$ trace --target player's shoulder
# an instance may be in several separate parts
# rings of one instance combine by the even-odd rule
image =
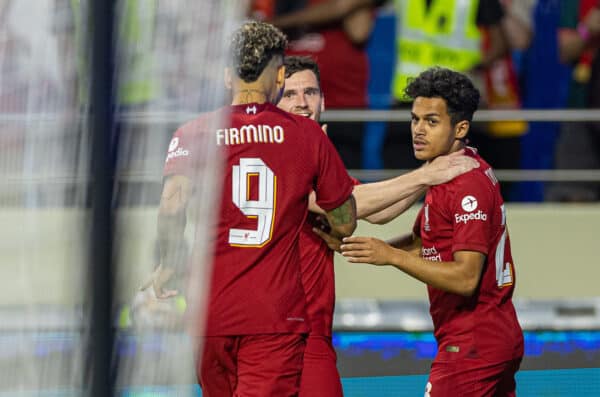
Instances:
[[[175,134],[182,135],[192,135],[199,134],[203,132],[206,132],[208,127],[216,125],[215,121],[224,119],[222,118],[227,116],[223,107],[218,109],[210,112],[203,113],[185,122],[178,127]]]
[[[473,169],[459,176],[447,183],[455,188],[478,187],[486,186],[492,189],[498,182],[498,181],[491,166],[481,157],[475,148],[467,147],[465,150],[465,155],[473,158],[479,162],[479,167]]]

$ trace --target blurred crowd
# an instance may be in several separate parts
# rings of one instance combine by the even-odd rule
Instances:
[[[600,2],[596,0],[476,0],[462,1],[414,0],[379,1],[375,0],[309,0],[303,1],[253,0],[248,16],[270,21],[286,31],[291,39],[290,53],[310,55],[319,62],[326,109],[370,108],[375,109],[409,109],[403,91],[408,80],[429,66],[440,65],[469,74],[483,94],[482,109],[535,109],[598,108],[600,92]],[[600,169],[600,124],[591,122],[530,122],[515,120],[474,123],[470,141],[496,169]],[[352,123],[330,123],[328,132],[349,169],[412,168],[419,165],[413,158],[408,123]],[[505,199],[523,201],[596,201],[599,197],[598,184],[529,182],[505,184]]]
[[[439,65],[470,74],[483,94],[482,109],[594,109],[600,107],[600,0],[249,0],[246,17],[269,21],[284,30],[290,39],[289,53],[310,55],[319,62],[326,109],[406,109],[410,106],[402,92],[408,79],[430,66]],[[38,0],[34,9],[24,0],[3,0],[0,4],[0,110],[1,120],[0,147],[8,153],[24,153],[27,139],[23,124],[7,122],[7,115],[79,110],[87,106],[90,47],[84,43],[94,22],[87,19],[86,0]],[[123,111],[202,111],[202,97],[219,95],[214,83],[222,81],[220,64],[210,61],[219,57],[196,56],[223,50],[219,43],[197,37],[198,24],[217,24],[199,2],[186,2],[186,6],[154,0],[126,0],[119,3],[117,30],[117,103]],[[474,124],[470,141],[496,169],[600,169],[600,124],[596,122],[527,122],[519,119],[510,121],[480,122]],[[404,169],[419,166],[413,158],[407,122],[366,122],[358,121],[329,123],[329,134],[349,169]],[[597,201],[600,197],[599,183],[563,183],[522,182],[505,184],[504,197],[510,201]],[[128,126],[124,142],[129,159],[128,167],[135,167],[136,160],[157,162],[144,156],[149,150],[162,157],[172,126]],[[0,167],[1,172],[24,166],[21,160],[2,155]],[[141,136],[154,127],[161,139],[150,140]],[[54,126],[55,132],[62,135],[67,128]]]

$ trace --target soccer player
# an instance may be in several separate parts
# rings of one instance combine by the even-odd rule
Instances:
[[[336,356],[332,343],[332,329],[335,295],[335,288],[333,258],[333,250],[311,230],[315,226],[313,213],[311,213],[300,235],[300,242],[302,281],[306,294],[308,318],[311,325],[311,331],[307,340],[300,392],[300,397],[334,397],[343,395],[339,374],[336,365]],[[396,217],[411,205],[421,195],[428,184],[442,183],[477,166],[477,162],[468,157],[455,155],[451,157],[443,156],[435,162],[415,171],[387,181],[355,186],[354,191],[358,216],[374,223],[384,223]],[[319,68],[315,61],[309,57],[287,56],[285,60],[286,74],[285,87],[278,105],[281,109],[319,121],[321,113],[324,109],[324,99],[320,85]],[[320,229],[314,229],[321,235]]]
[[[374,238],[362,237],[350,237],[343,239],[342,252],[349,262],[393,266],[428,285],[431,313],[438,350],[431,369],[425,395],[433,397],[446,396],[514,396],[516,387],[514,376],[520,365],[523,353],[523,336],[512,301],[515,284],[515,271],[506,223],[506,214],[498,183],[491,167],[479,156],[474,148],[466,147],[466,140],[472,118],[479,104],[479,93],[467,76],[444,68],[431,68],[423,72],[406,87],[406,94],[413,99],[411,128],[414,152],[418,160],[431,161],[439,156],[466,148],[466,153],[478,160],[481,166],[446,183],[428,189],[423,207],[417,217],[412,234],[399,238],[390,244]]]
[[[351,235],[356,225],[355,206],[352,194],[353,184],[333,146],[322,132],[318,124],[307,118],[287,113],[273,105],[280,97],[285,78],[283,60],[287,39],[277,28],[265,23],[248,21],[234,33],[230,45],[231,67],[226,70],[226,82],[232,93],[232,105],[202,116],[182,126],[176,131],[169,147],[164,173],[166,178],[161,198],[158,222],[158,236],[161,242],[161,271],[155,276],[154,287],[157,297],[168,297],[174,293],[162,288],[171,271],[169,266],[182,239],[185,225],[185,211],[194,183],[194,170],[203,159],[196,155],[203,144],[222,149],[225,159],[221,205],[217,225],[214,256],[201,360],[196,367],[204,396],[294,396],[298,393],[306,335],[311,327],[307,319],[299,262],[298,237],[307,212],[309,192],[316,191],[316,203],[324,209],[332,230],[339,236]]]

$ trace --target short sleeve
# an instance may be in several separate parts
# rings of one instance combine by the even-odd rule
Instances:
[[[339,207],[349,198],[353,190],[354,183],[351,177],[349,176],[341,159],[330,140],[319,130],[315,136],[319,138],[316,139],[318,146],[318,173],[314,188],[317,199],[317,204],[326,211],[329,211]],[[318,129],[318,124],[314,124]]]
[[[193,178],[194,173],[198,166],[197,162],[201,155],[199,151],[202,146],[198,141],[202,135],[196,131],[192,124],[183,126],[175,132],[169,144],[163,172],[163,176],[178,175],[185,175]]]
[[[487,255],[492,234],[494,209],[496,204],[494,192],[487,179],[483,174],[472,174],[467,178],[461,178],[461,181],[455,184],[456,189],[452,194],[449,202],[453,225],[453,239],[452,252],[464,250],[475,251],[480,252]]]

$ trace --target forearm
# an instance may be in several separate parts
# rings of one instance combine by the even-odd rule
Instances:
[[[423,168],[420,168],[409,173],[387,180],[355,186],[353,193],[356,199],[357,207],[357,218],[363,219],[405,199],[413,197],[413,195],[419,194],[426,189],[428,181]],[[399,205],[400,209],[403,206]]]
[[[344,31],[351,42],[356,45],[363,45],[369,38],[373,27],[374,21],[372,11],[370,7],[364,7],[354,11],[343,19],[343,25]]]
[[[395,237],[386,241],[386,243],[395,248],[410,252],[416,255],[420,255],[422,245],[421,243],[421,239],[413,233],[407,233],[407,234]]]
[[[427,188],[420,188],[419,190],[411,195],[400,201],[384,209],[366,217],[364,219],[370,223],[375,224],[385,224],[389,222],[397,217],[403,213],[413,205],[424,193]]]
[[[292,28],[304,25],[320,25],[341,20],[352,12],[361,7],[370,5],[371,0],[331,0],[307,7],[301,10],[297,11],[274,18],[271,22],[276,26],[282,29]]]
[[[159,246],[160,264],[166,268],[171,268],[182,262],[181,257],[184,253],[184,236],[186,221],[185,208],[173,214],[159,210],[157,232],[157,238]]]
[[[475,275],[461,263],[455,261],[447,262],[430,261],[401,250],[396,249],[389,264],[416,279],[432,287],[448,292],[466,296],[472,295],[478,279],[478,275]]]
[[[505,56],[508,52],[508,42],[503,30],[500,25],[494,25],[489,27],[490,46],[483,56],[481,63],[482,67],[490,67],[495,61],[500,59]]]
[[[512,15],[507,15],[502,22],[502,28],[509,44],[510,48],[523,51],[529,47],[532,39],[533,33],[530,26],[528,26],[518,18]]]

